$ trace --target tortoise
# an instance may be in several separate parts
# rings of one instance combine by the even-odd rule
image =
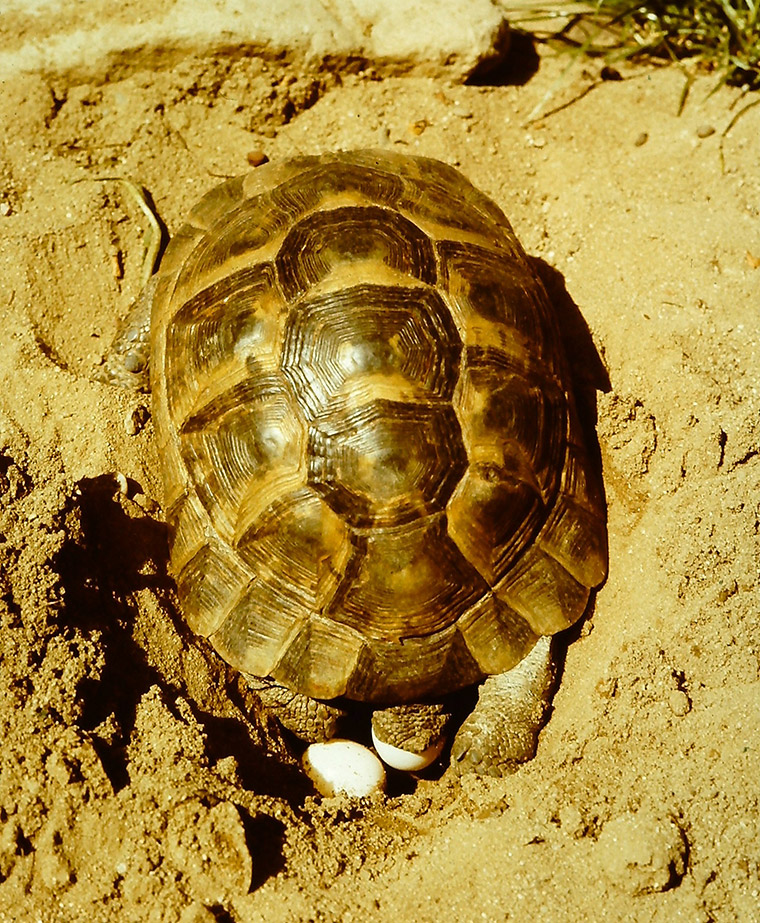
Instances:
[[[373,729],[392,746],[420,751],[441,733],[441,702],[458,690],[480,683],[478,703],[453,740],[452,763],[461,769],[499,775],[532,756],[552,684],[551,636],[578,621],[608,567],[602,486],[583,438],[555,308],[502,211],[453,167],[431,159],[378,149],[297,157],[263,166],[216,186],[198,202],[169,246],[106,364],[106,378],[152,385],[152,407],[179,600],[188,625],[249,680],[284,722],[307,740],[333,734],[343,706],[353,701],[376,706]]]

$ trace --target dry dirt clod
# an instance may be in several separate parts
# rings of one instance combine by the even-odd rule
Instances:
[[[642,809],[637,812],[627,812],[606,823],[595,847],[601,852],[600,860],[611,884],[634,895],[661,892],[677,885],[685,873],[688,846],[684,832],[673,817],[659,815],[648,809]]]
[[[218,917],[211,909],[200,902],[196,901],[186,907],[182,912],[179,919],[179,923],[217,923]]]
[[[216,923],[219,918],[210,908],[198,901],[193,901],[193,903],[188,905],[180,914],[179,923]]]
[[[150,415],[147,407],[141,405],[127,413],[124,421],[125,432],[129,435],[136,435],[141,432],[148,420]]]
[[[195,900],[208,904],[222,903],[234,897],[247,893],[251,885],[252,871],[252,859],[247,847],[244,827],[237,808],[229,802],[222,802],[209,809],[200,802],[186,802],[175,809],[169,821],[167,851],[169,858],[183,877],[187,890]]]

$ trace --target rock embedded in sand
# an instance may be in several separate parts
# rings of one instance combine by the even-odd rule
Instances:
[[[292,3],[272,3],[267,0],[218,0],[211,8],[191,0],[176,0],[167,7],[146,5],[139,17],[131,16],[116,29],[99,17],[88,16],[87,4],[81,12],[77,3],[61,20],[58,3],[42,0],[25,14],[21,3],[6,28],[9,40],[0,52],[0,73],[14,75],[28,71],[61,69],[79,79],[88,79],[106,69],[110,60],[117,60],[127,67],[139,48],[141,64],[175,64],[189,48],[199,55],[223,52],[235,60],[242,50],[254,46],[267,55],[285,47],[295,59],[371,60],[376,68],[462,80],[477,71],[486,72],[503,60],[509,48],[510,36],[504,9],[492,0],[414,0],[364,0],[360,3],[325,3],[321,0],[300,0],[295,14]],[[51,23],[57,27],[51,37]]]
[[[353,741],[340,739],[333,739],[326,742],[311,744],[304,753],[303,764],[305,772],[312,781],[320,794],[327,797],[343,794],[354,797],[361,797],[383,792],[385,788],[385,771],[378,757],[367,748]]]
[[[144,405],[140,405],[128,412],[124,419],[124,426],[126,434],[133,436],[141,432],[144,428],[150,416],[148,409]]]

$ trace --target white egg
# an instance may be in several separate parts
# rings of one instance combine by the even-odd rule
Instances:
[[[381,759],[389,766],[404,771],[419,771],[431,765],[438,757],[442,751],[445,743],[445,738],[441,738],[421,753],[416,753],[393,746],[378,739],[375,734],[373,728],[372,735],[373,743]]]
[[[305,771],[319,792],[324,796],[329,797],[341,794],[357,797],[361,797],[385,791],[385,771],[381,762],[371,750],[354,741],[339,739],[333,739],[323,743],[311,744],[305,752],[302,760]]]

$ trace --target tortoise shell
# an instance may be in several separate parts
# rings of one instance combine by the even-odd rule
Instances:
[[[584,449],[553,307],[502,211],[456,170],[436,161],[381,150],[300,157],[264,167],[220,185],[201,199],[164,254],[153,305],[151,379],[174,574],[186,622],[236,668],[314,697],[393,703],[440,695],[515,666],[540,636],[560,631],[577,620],[606,572],[606,534],[602,497]]]

